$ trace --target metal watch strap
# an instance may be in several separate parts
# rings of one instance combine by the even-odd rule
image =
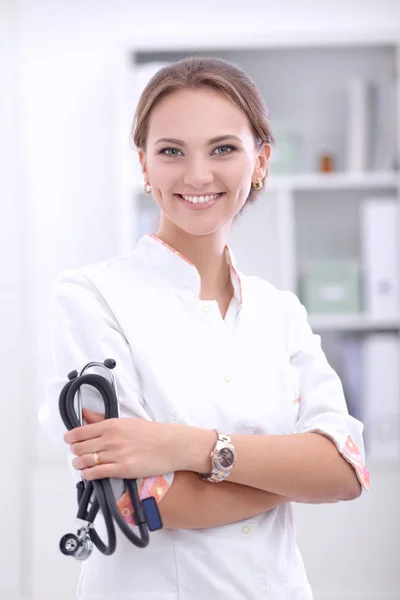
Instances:
[[[213,464],[212,469],[210,474],[198,474],[201,479],[214,483],[217,483],[222,481],[228,477],[234,465],[234,462],[229,469],[225,470],[219,469],[214,463],[214,455],[220,442],[224,444],[229,446],[235,456],[234,447],[229,436],[217,429],[212,430],[217,434],[217,441],[215,446],[210,456]]]

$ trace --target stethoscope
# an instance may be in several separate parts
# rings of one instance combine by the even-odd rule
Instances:
[[[60,541],[60,550],[64,555],[71,556],[78,560],[86,560],[91,554],[94,546],[105,555],[110,555],[116,550],[116,536],[114,520],[122,531],[131,542],[138,547],[143,548],[149,544],[149,531],[155,531],[163,527],[157,503],[153,496],[140,501],[137,488],[136,479],[124,479],[124,492],[128,489],[131,500],[134,514],[134,520],[139,529],[139,536],[134,533],[132,529],[125,521],[119,511],[109,478],[90,481],[82,479],[76,484],[78,509],[77,513],[78,527],[77,535],[70,533],[63,536]],[[66,428],[70,430],[83,425],[81,385],[88,385],[93,387],[101,394],[105,408],[105,418],[120,418],[116,380],[112,371],[116,365],[115,359],[106,359],[104,363],[96,362],[91,362],[84,366],[80,373],[75,370],[68,374],[68,381],[61,391],[59,398],[59,412]],[[105,520],[108,540],[107,545],[101,540],[94,527],[94,521],[100,508]],[[83,374],[91,367],[100,367],[106,370],[111,381],[98,374]],[[75,393],[78,397],[78,417],[75,410]]]

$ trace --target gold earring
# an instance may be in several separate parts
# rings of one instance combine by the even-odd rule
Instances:
[[[254,189],[258,191],[262,189],[263,185],[263,183],[261,179],[259,177],[255,183],[253,183],[253,185]]]
[[[150,183],[145,182],[144,187],[144,191],[145,189],[146,194],[150,194],[152,190],[152,187]]]

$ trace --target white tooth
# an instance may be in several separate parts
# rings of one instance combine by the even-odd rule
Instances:
[[[182,196],[185,200],[190,202],[193,203],[200,203],[209,202],[209,201],[217,198],[219,194],[214,194],[216,195],[211,195],[194,197],[190,196],[182,195]]]

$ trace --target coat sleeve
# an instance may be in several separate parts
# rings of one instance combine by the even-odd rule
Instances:
[[[299,410],[294,433],[315,432],[326,436],[331,439],[342,456],[352,465],[361,484],[363,489],[370,490],[370,475],[365,466],[365,456],[363,438],[363,423],[349,415],[341,381],[337,374],[329,364],[321,347],[321,339],[319,335],[314,334],[308,322],[306,309],[300,302],[296,295],[291,292],[285,292],[285,312],[286,340],[292,366],[296,369],[298,377],[299,403]]]
[[[66,452],[68,462],[76,482],[80,481],[80,474],[71,466],[73,456],[63,439],[65,428],[58,410],[58,401],[61,390],[68,380],[67,376],[70,371],[79,370],[86,364],[92,361],[104,362],[105,358],[113,358],[117,362],[113,372],[116,379],[121,418],[138,418],[151,420],[144,407],[139,380],[128,342],[114,314],[90,278],[79,270],[67,270],[60,273],[53,284],[49,308],[49,322],[54,374],[45,384],[45,402],[39,409],[39,421],[53,442]],[[170,473],[138,480],[139,494],[142,498],[153,494],[159,502],[172,483],[174,474]],[[104,403],[99,393],[93,387],[82,385],[82,405],[92,411],[104,413]],[[119,500],[120,510],[128,522],[130,515],[126,497]],[[88,372],[106,375],[103,368],[91,368]]]

